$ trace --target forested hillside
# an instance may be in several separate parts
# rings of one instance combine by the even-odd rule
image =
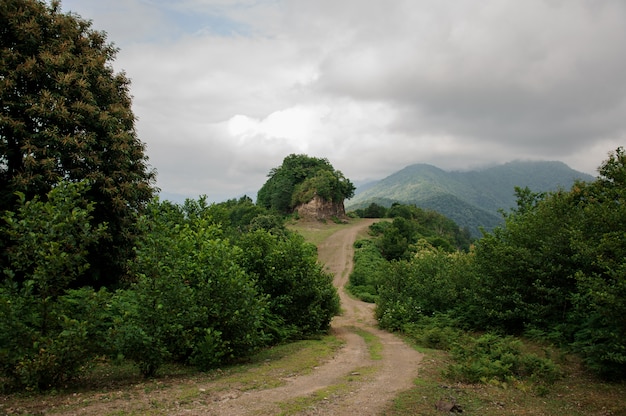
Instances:
[[[450,370],[454,379],[467,382],[494,380],[504,382],[533,375],[547,383],[559,375],[553,365],[536,357],[524,358],[496,334],[523,335],[556,344],[581,356],[589,368],[608,379],[623,379],[626,375],[626,262],[626,153],[619,147],[599,168],[600,178],[590,182],[577,182],[569,188],[547,193],[536,193],[527,188],[515,188],[516,207],[504,215],[504,224],[477,241],[469,252],[451,251],[425,238],[417,227],[425,222],[421,219],[409,227],[405,222],[372,226],[373,241],[359,242],[351,285],[377,302],[377,316],[382,327],[407,332],[424,341],[443,348],[458,348],[453,352],[463,364]],[[477,350],[471,353],[444,341],[460,329],[495,332],[473,341],[463,341]],[[479,360],[473,356],[479,349],[483,355]]]
[[[411,165],[383,179],[375,184],[365,186],[366,190],[361,192],[357,189],[356,195],[346,203],[346,209],[351,210],[368,206],[371,202],[388,207],[394,202],[413,204],[419,207],[438,211],[453,220],[461,227],[467,227],[476,238],[480,236],[479,226],[489,230],[502,223],[502,217],[498,210],[508,211],[515,206],[514,187],[527,187],[536,192],[554,191],[560,188],[568,189],[578,179],[588,181],[593,180],[592,176],[571,169],[561,162],[527,162],[517,161],[486,169],[463,172],[449,172],[430,165],[422,164]]]

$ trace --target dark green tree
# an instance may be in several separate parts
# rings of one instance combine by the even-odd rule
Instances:
[[[467,319],[475,325],[497,327],[514,332],[531,329],[543,331],[553,340],[568,345],[583,356],[589,367],[608,377],[623,378],[626,368],[626,257],[626,153],[619,147],[599,168],[599,177],[595,182],[577,182],[569,192],[562,191],[541,195],[518,189],[518,208],[505,217],[505,226],[484,237],[476,244],[475,261],[481,281],[472,291],[474,303],[466,307]]]
[[[243,236],[238,243],[243,250],[242,263],[247,271],[255,276],[261,292],[268,295],[268,312],[265,329],[275,341],[320,333],[328,330],[332,317],[339,313],[339,298],[336,290],[332,283],[332,275],[326,273],[317,261],[317,251],[314,245],[306,242],[302,236],[296,233],[288,232],[282,235],[276,235],[262,229],[258,229]]]
[[[355,189],[354,185],[341,172],[334,169],[327,159],[293,154],[286,157],[280,167],[272,169],[269,174],[269,178],[259,191],[257,195],[257,203],[261,206],[285,214],[291,213],[297,205],[308,202],[316,195],[328,201],[340,202],[353,196]]]
[[[577,183],[568,195],[572,205],[578,209],[570,239],[575,260],[582,265],[574,275],[578,289],[573,296],[573,308],[570,321],[577,326],[574,342],[575,349],[581,353],[590,367],[610,378],[624,378],[626,374],[626,152],[620,147],[599,167],[599,179],[591,183]]]
[[[94,204],[92,225],[107,224],[107,235],[90,246],[87,258],[91,268],[75,283],[79,285],[109,285],[118,282],[124,272],[126,261],[131,255],[136,213],[152,198],[155,173],[148,168],[143,144],[137,138],[129,91],[129,81],[123,73],[115,73],[111,64],[118,50],[106,41],[106,33],[92,30],[91,23],[75,15],[61,13],[59,1],[46,2],[37,0],[7,0],[0,3],[0,212],[13,211],[18,200],[16,192],[21,192],[27,201],[38,195],[42,199],[60,181],[76,182],[87,179],[91,186],[84,196]],[[5,235],[1,235],[0,243],[3,252],[14,243]],[[2,268],[6,266],[6,256],[0,259]]]
[[[371,203],[368,207],[363,210],[363,215],[361,215],[365,218],[383,218],[386,216],[387,210],[384,206],[376,204],[377,203]]]
[[[7,210],[1,218],[3,222],[2,233],[10,237],[15,244],[5,253],[6,263],[0,288],[0,390],[8,379],[13,387],[46,388],[67,380],[80,371],[81,366],[90,358],[93,350],[89,344],[96,338],[88,323],[94,324],[97,320],[72,314],[64,307],[68,305],[67,287],[90,266],[86,260],[87,248],[105,232],[105,226],[94,228],[89,224],[94,204],[83,199],[89,185],[84,181],[76,183],[62,182],[47,194],[44,202],[38,196],[26,202],[23,194],[19,194],[18,206],[14,213]],[[88,296],[80,300],[81,306],[87,308]],[[16,275],[22,276],[24,281],[20,285],[14,279]]]

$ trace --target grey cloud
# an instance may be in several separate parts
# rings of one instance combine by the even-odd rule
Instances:
[[[140,138],[145,141],[161,187],[169,193],[206,194],[217,200],[255,191],[265,182],[267,172],[290,153],[304,152],[326,158],[353,180],[383,177],[411,163],[423,162],[454,170],[517,159],[558,159],[591,173],[609,151],[626,141],[626,4],[620,0],[395,0],[391,2],[380,0],[262,0],[108,1],[106,11],[99,0],[64,0],[64,9],[75,7],[122,48],[114,67],[125,70],[131,79]],[[227,126],[238,117],[251,123],[249,131],[232,132]]]
[[[402,110],[394,127],[409,132],[418,128],[497,141],[523,142],[554,147],[567,145],[583,146],[592,137],[609,135],[623,128],[626,81],[626,50],[618,39],[626,39],[626,16],[623,2],[606,2],[587,13],[591,4],[572,2],[562,3],[530,1],[523,4],[507,2],[481,2],[485,7],[465,7],[465,15],[431,13],[429,28],[411,27],[392,20],[388,29],[394,36],[369,42],[359,42],[362,38],[357,36],[355,43],[327,57],[322,66],[320,87],[329,93],[347,95],[360,99],[388,101]],[[423,13],[419,6],[405,10],[408,16],[396,16],[402,21],[411,21],[411,14]]]

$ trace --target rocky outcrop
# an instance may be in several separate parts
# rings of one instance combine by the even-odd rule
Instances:
[[[346,218],[345,209],[343,202],[337,202],[327,201],[316,195],[315,195],[312,200],[305,204],[302,204],[296,207],[295,210],[300,218],[307,219],[322,220],[326,220],[334,218],[344,219]]]

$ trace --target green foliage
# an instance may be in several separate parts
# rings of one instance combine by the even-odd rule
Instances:
[[[416,245],[420,240],[424,240],[433,246],[452,253],[458,249],[468,250],[471,239],[468,230],[462,230],[452,221],[437,212],[423,210],[412,205],[406,205],[394,203],[389,209],[387,215],[394,220],[390,225],[385,223],[380,223],[372,228],[373,233],[380,236],[377,243],[382,254],[387,260],[409,259],[414,255],[418,247]]]
[[[468,277],[471,273],[470,257],[462,253],[447,253],[431,246],[424,242],[424,246],[420,250],[416,256],[409,261],[397,261],[389,264],[379,286],[376,314],[381,327],[393,330],[401,330],[406,324],[419,322],[423,317],[454,310],[465,302],[465,290]]]
[[[424,316],[420,317],[419,321],[407,323],[403,325],[402,330],[405,334],[415,340],[421,346],[428,348],[444,350],[451,350],[456,344],[463,344],[466,336],[465,332],[459,328],[459,322],[446,314],[437,313],[430,316]]]
[[[389,208],[392,203],[413,204],[425,210],[431,210],[441,213],[471,233],[472,237],[477,238],[482,236],[481,228],[490,231],[503,223],[498,210],[508,210],[516,205],[516,196],[512,190],[516,187],[527,187],[536,191],[544,192],[555,191],[561,187],[568,188],[573,185],[576,178],[592,182],[593,176],[572,170],[561,162],[523,162],[519,161],[480,170],[457,172],[447,172],[433,166],[421,164],[409,166],[372,185],[360,192],[346,204],[346,210],[362,209],[373,203]]]
[[[85,195],[89,189],[88,183],[84,181],[78,183],[62,182],[50,190],[43,201],[37,196],[28,201],[23,193],[18,193],[19,198],[15,213],[7,210],[3,216],[4,226],[1,233],[11,242],[5,254],[6,258],[4,273],[8,278],[17,282],[32,281],[35,291],[44,302],[63,293],[74,280],[90,266],[87,260],[89,246],[99,240],[105,234],[106,224],[100,224],[97,228],[93,228],[90,222],[95,203],[86,201]]]
[[[510,334],[533,333],[580,354],[590,368],[606,378],[622,379],[626,373],[626,237],[626,153],[619,147],[599,169],[601,177],[592,183],[578,182],[570,190],[551,193],[536,193],[526,188],[516,188],[517,208],[504,215],[504,225],[476,242],[475,249],[467,253],[446,254],[445,248],[432,249],[432,244],[409,244],[402,260],[381,267],[386,277],[380,281],[377,314],[381,326],[400,331],[434,313],[444,313],[454,318],[460,325],[480,330],[496,330]],[[411,235],[411,228],[406,222],[411,210],[398,206],[397,217],[391,225],[378,225],[375,230],[381,237],[382,246],[391,247]],[[479,377],[492,377],[475,370]],[[386,236],[391,229],[396,240]],[[471,364],[482,368],[484,363]],[[415,253],[409,258],[407,252]]]
[[[527,190],[517,190],[520,200],[517,210],[506,216],[506,227],[480,240],[476,248],[476,262],[481,278],[481,285],[476,287],[476,302],[469,310],[473,320],[489,326],[496,326],[511,331],[519,331],[531,326],[545,331],[553,340],[569,346],[583,356],[590,368],[607,377],[618,378],[626,374],[626,336],[625,269],[626,244],[625,240],[626,218],[625,199],[626,183],[623,179],[626,166],[623,149],[619,148],[599,169],[601,177],[592,183],[577,182],[568,193],[563,191],[545,195],[534,195]]]
[[[124,316],[116,329],[120,345],[119,350],[126,356],[135,360],[145,376],[153,376],[161,364],[170,358],[181,361],[190,360],[205,369],[209,363],[217,364],[225,360],[248,355],[261,344],[259,329],[265,301],[257,292],[254,282],[238,264],[241,254],[240,250],[221,238],[222,231],[201,213],[191,214],[188,208],[185,221],[179,222],[182,211],[168,204],[153,203],[139,224],[146,229],[138,244],[136,261],[130,266],[139,278],[130,291],[119,292],[120,316]]]
[[[353,295],[364,301],[374,303],[378,298],[378,288],[382,281],[385,274],[385,261],[377,247],[371,239],[359,240],[355,242],[354,263],[354,267],[349,279],[349,283],[345,288]]]
[[[339,297],[332,283],[332,275],[325,272],[317,261],[317,254],[315,246],[304,241],[303,237],[295,233],[288,233],[284,235],[275,235],[263,230],[257,230],[243,236],[238,243],[243,250],[243,266],[250,273],[256,276],[257,283],[262,293],[268,296],[268,309],[269,315],[266,319],[266,331],[276,341],[286,338],[290,338],[320,333],[328,329],[333,316],[339,313]]]
[[[387,208],[374,202],[373,201],[370,205],[365,208],[361,208],[354,210],[354,212],[358,218],[383,218],[387,216]]]
[[[205,371],[218,366],[223,362],[224,357],[227,353],[228,349],[227,344],[223,341],[221,332],[211,328],[206,328],[202,337],[199,338],[195,344],[193,353],[190,359],[191,364],[192,364],[202,371]]]
[[[330,276],[316,263],[315,247],[306,243],[299,235],[288,232],[277,218],[253,207],[248,198],[209,205],[201,197],[198,201],[188,200],[181,206],[157,201],[150,204],[138,223],[144,232],[136,247],[136,260],[128,266],[135,277],[135,282],[128,290],[118,290],[111,302],[112,327],[109,331],[113,352],[134,361],[144,376],[153,377],[163,364],[170,361],[192,364],[203,370],[248,356],[261,346],[291,338],[327,331],[331,319],[338,311],[338,297]]]
[[[136,137],[128,79],[122,74],[115,74],[111,65],[116,53],[115,46],[106,43],[106,33],[91,30],[91,23],[73,14],[61,14],[59,2],[48,3],[36,0],[9,0],[0,6],[0,103],[0,212],[13,211],[20,198],[31,200],[36,196],[45,202],[45,196],[61,181],[76,182],[86,180],[92,185],[83,197],[94,204],[90,222],[94,229],[107,223],[107,239],[95,242],[88,247],[87,262],[91,265],[77,276],[77,285],[112,285],[119,282],[124,273],[126,261],[132,254],[135,214],[152,196],[155,173],[149,171],[143,145]],[[10,243],[3,234],[0,238],[0,246],[10,248]],[[0,268],[7,268],[6,257],[0,255]]]
[[[535,192],[527,188],[515,187],[516,208],[503,214],[504,224],[477,241],[473,250],[449,254],[452,240],[420,227],[430,223],[431,229],[446,230],[446,223],[408,206],[394,204],[387,213],[395,219],[392,223],[378,223],[371,227],[372,234],[378,236],[376,243],[385,257],[394,261],[370,267],[370,273],[379,273],[384,277],[378,281],[377,317],[381,326],[391,329],[407,331],[427,345],[449,345],[454,334],[444,329],[424,328],[420,323],[434,314],[451,317],[456,327],[490,330],[511,334],[532,333],[581,355],[588,367],[606,378],[622,379],[626,373],[626,245],[626,153],[619,147],[599,169],[600,177],[594,182],[576,182],[570,191]],[[464,380],[494,380],[498,382],[527,373],[548,383],[556,376],[552,364],[536,357],[508,353],[500,357],[487,357],[462,363],[450,370]]]
[[[599,168],[600,178],[591,184],[580,183],[575,186],[569,196],[577,212],[576,227],[572,227],[571,242],[573,254],[581,267],[574,273],[577,289],[572,295],[573,308],[570,321],[578,325],[579,330],[575,333],[574,348],[582,354],[589,366],[608,378],[623,378],[626,373],[626,198],[626,153],[620,146]]]
[[[84,292],[68,291],[76,278],[90,266],[87,261],[88,247],[101,238],[107,228],[103,225],[93,229],[90,222],[94,204],[84,198],[90,186],[84,181],[79,183],[61,182],[49,191],[43,200],[36,196],[31,200],[26,200],[24,194],[20,194],[15,212],[4,212],[2,233],[10,242],[10,248],[4,253],[6,257],[3,282],[0,291],[1,312],[0,363],[3,373],[13,386],[35,389],[44,388],[60,383],[73,377],[96,349],[93,344],[98,337],[94,334],[98,322],[93,313],[87,313],[95,300],[90,297],[91,290],[86,288]]]
[[[291,213],[297,205],[308,202],[316,195],[327,201],[340,202],[354,195],[355,187],[341,172],[334,169],[327,159],[292,154],[286,157],[280,167],[272,169],[269,174],[269,178],[259,191],[257,195],[257,205],[284,214]]]
[[[466,337],[462,343],[455,344],[452,348],[452,355],[457,362],[450,365],[446,371],[446,376],[456,381],[475,383],[479,382],[490,383],[510,383],[522,379],[529,379],[536,382],[551,384],[558,380],[562,375],[558,365],[548,358],[541,357],[533,353],[523,351],[521,341],[511,337],[504,337],[490,333],[475,337]]]
[[[41,305],[41,299],[35,295],[32,281],[20,286],[6,282],[0,289],[0,356],[1,379],[0,389],[18,389],[41,390],[60,385],[77,377],[85,370],[91,359],[107,350],[106,328],[108,320],[107,306],[110,296],[104,289],[98,292],[88,288],[72,290],[48,303],[44,314]],[[43,329],[44,318],[48,322]]]

